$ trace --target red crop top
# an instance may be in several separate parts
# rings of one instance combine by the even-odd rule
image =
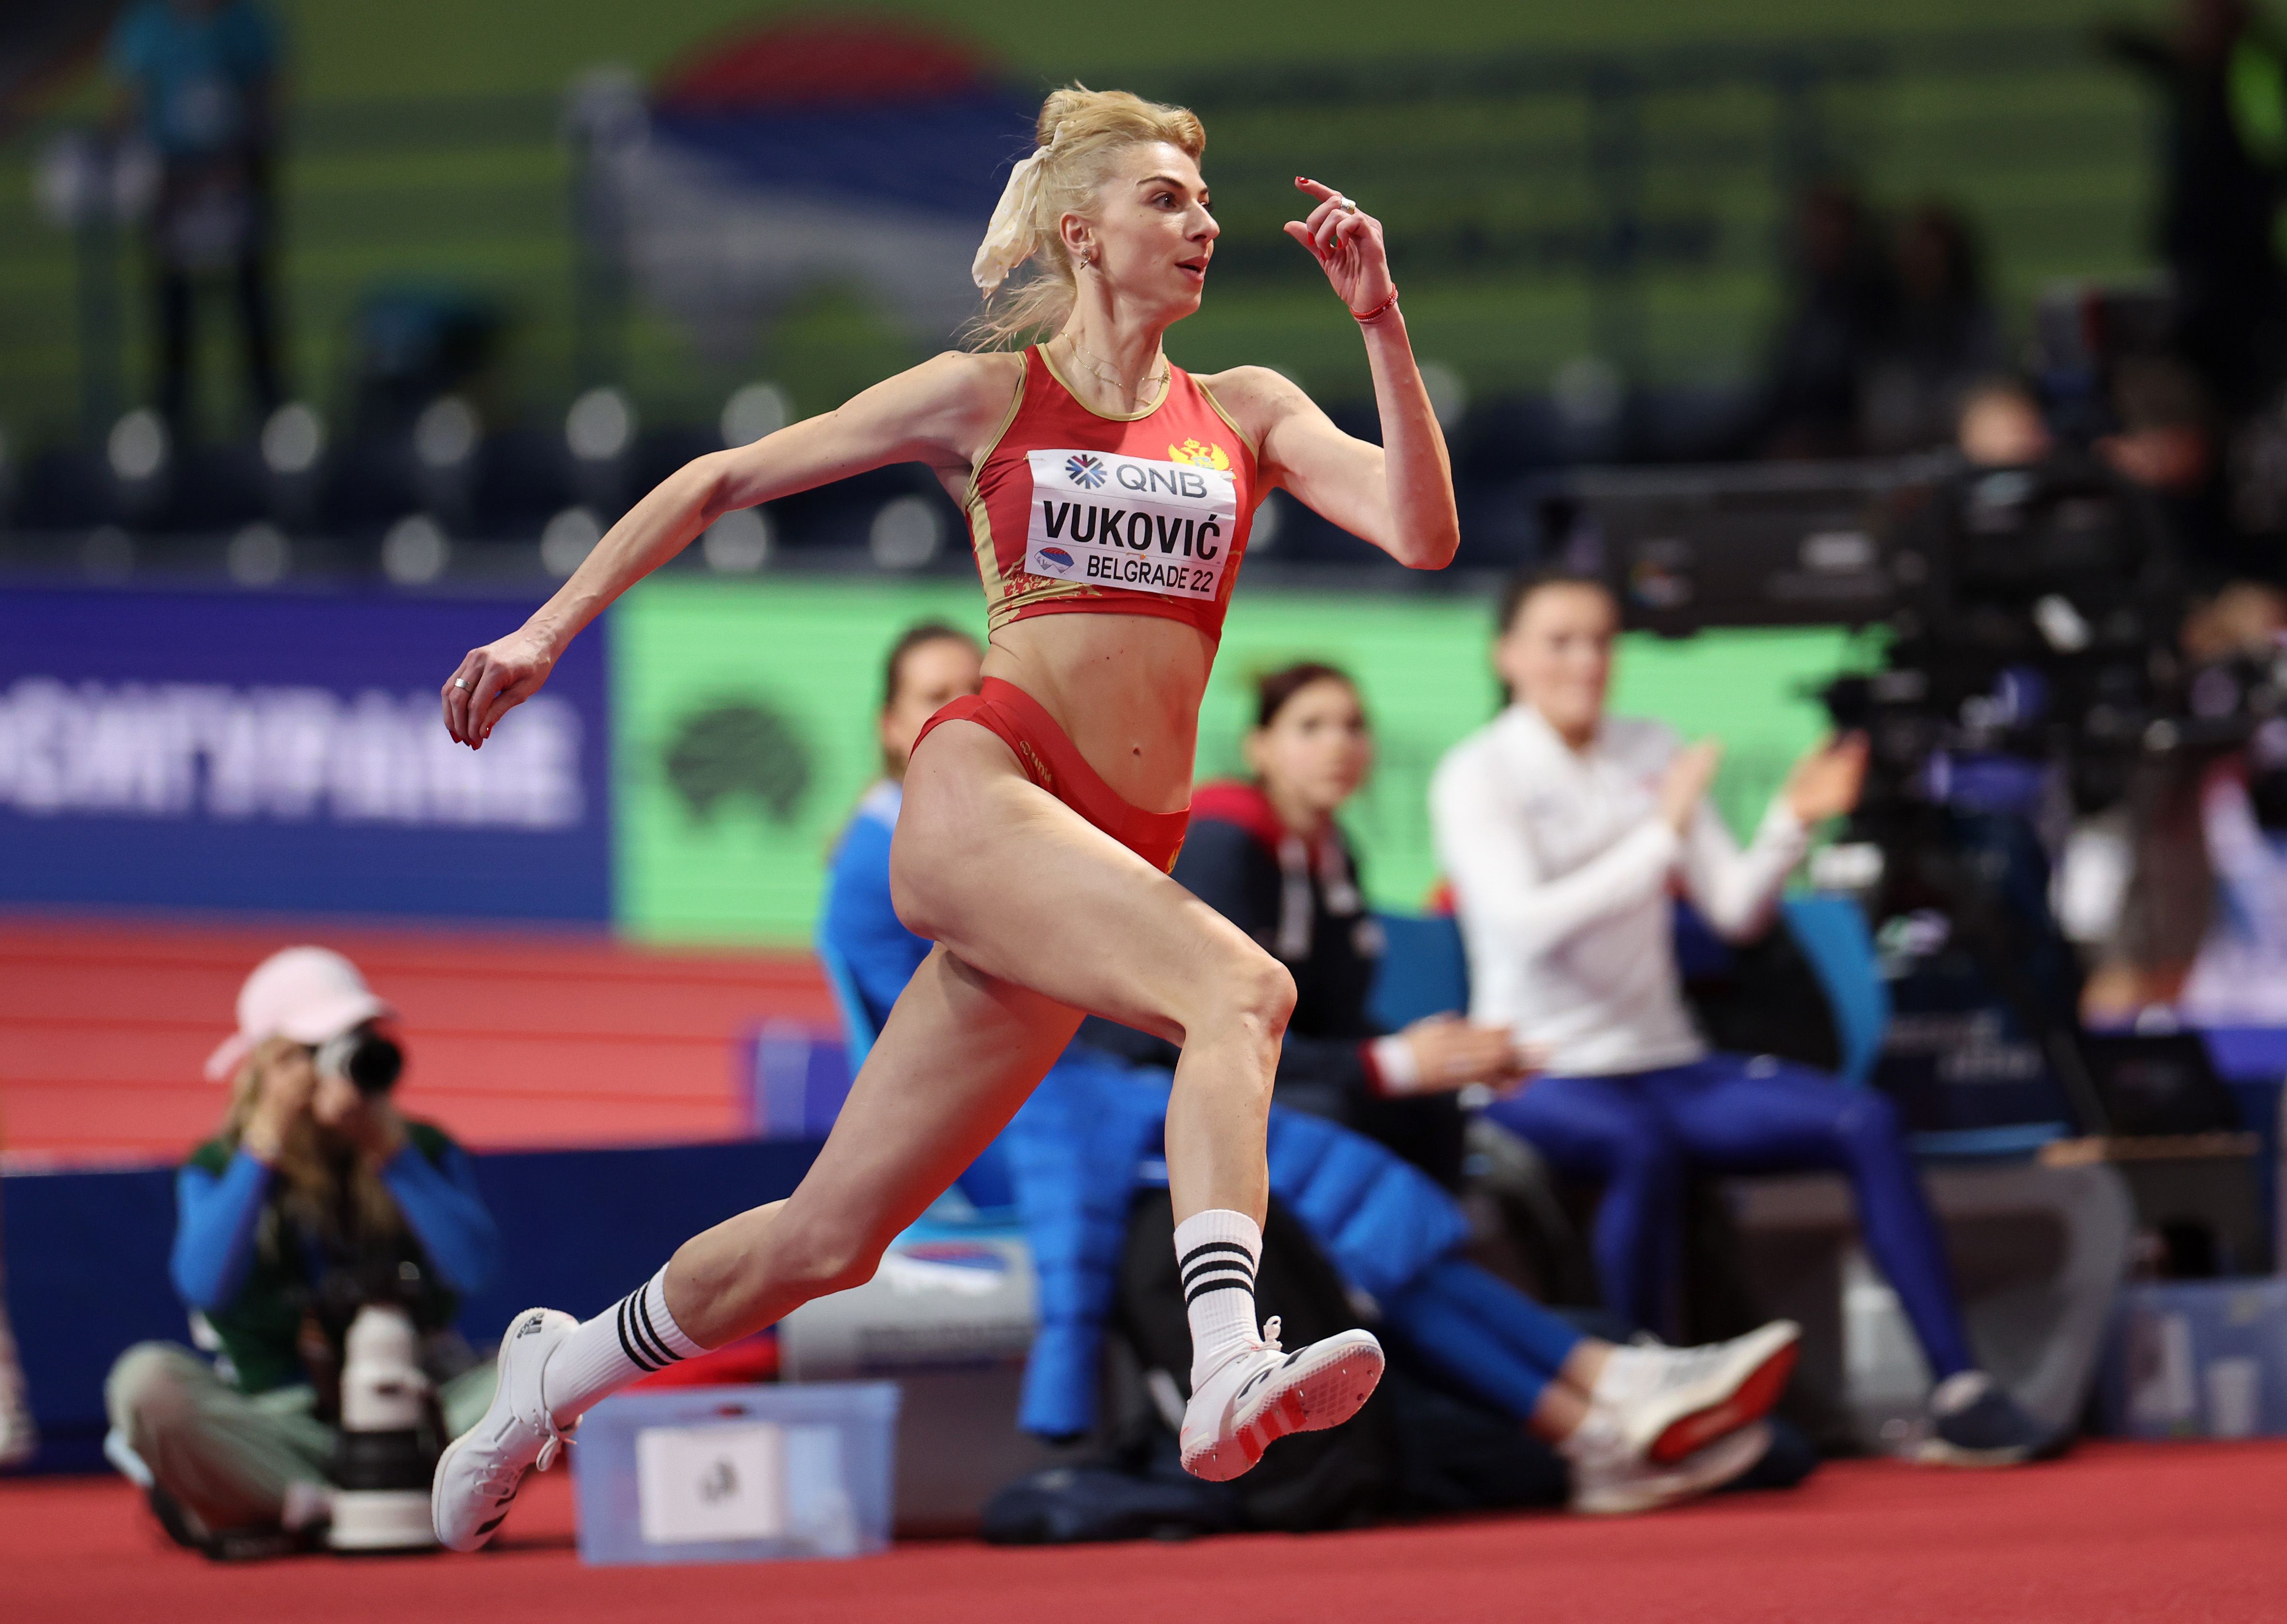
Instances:
[[[1153,409],[1131,418],[1105,417],[1080,404],[1037,345],[1025,351],[1024,376],[1002,430],[972,477],[965,508],[993,630],[1033,615],[1088,611],[1149,615],[1182,620],[1218,639],[1247,537],[1257,494],[1255,450],[1204,386],[1172,363],[1163,398]]]

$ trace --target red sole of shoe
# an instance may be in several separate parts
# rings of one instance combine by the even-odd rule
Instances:
[[[1761,1418],[1776,1405],[1793,1371],[1800,1345],[1791,1342],[1767,1360],[1721,1402],[1674,1421],[1654,1441],[1647,1455],[1655,1463],[1670,1466],[1720,1439]]]
[[[1223,1473],[1219,1450],[1186,1464],[1186,1469],[1207,1480],[1227,1481],[1254,1469],[1271,1443],[1293,1432],[1329,1429],[1341,1424],[1356,1415],[1377,1387],[1385,1363],[1378,1349],[1353,1349],[1320,1370],[1311,1371],[1282,1393],[1254,1421],[1238,1431],[1227,1448],[1235,1449],[1243,1463],[1235,1470]]]

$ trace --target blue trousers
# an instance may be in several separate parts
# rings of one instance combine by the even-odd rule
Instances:
[[[1638,1327],[1666,1331],[1680,1260],[1683,1184],[1691,1170],[1745,1173],[1826,1170],[1845,1172],[1854,1186],[1865,1247],[1895,1291],[1938,1380],[1974,1366],[1941,1236],[1886,1096],[1874,1090],[1846,1087],[1823,1072],[1767,1059],[1718,1052],[1691,1064],[1623,1076],[1543,1077],[1489,1108],[1492,1118],[1530,1141],[1560,1172],[1599,1180],[1604,1188],[1595,1227],[1594,1249],[1606,1308]]]
[[[1565,1320],[1477,1266],[1449,1256],[1428,1265],[1384,1303],[1385,1326],[1403,1338],[1412,1352],[1437,1368],[1450,1381],[1521,1423],[1530,1420],[1544,1390],[1584,1337]]]

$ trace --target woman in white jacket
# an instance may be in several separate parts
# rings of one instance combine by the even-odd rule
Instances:
[[[1440,856],[1452,884],[1470,963],[1472,1020],[1506,1025],[1546,1056],[1547,1076],[1489,1110],[1564,1172],[1603,1184],[1594,1244],[1607,1307],[1638,1326],[1662,1328],[1680,1257],[1681,1198],[1688,1171],[1760,1171],[1830,1168],[1851,1178],[1869,1250],[1897,1293],[1938,1380],[1925,1458],[1963,1464],[2008,1464],[2046,1452],[2055,1441],[1976,1366],[1959,1312],[1943,1245],[1886,1096],[1773,1058],[1710,1052],[1686,1012],[1673,953],[1671,895],[1681,891],[1725,938],[1745,941],[1768,926],[1810,826],[1854,806],[1866,766],[1864,740],[1852,737],[1816,749],[1799,764],[1744,851],[1705,801],[1718,756],[1712,742],[1684,745],[1663,724],[1604,714],[1619,610],[1600,582],[1556,574],[1520,581],[1504,604],[1494,663],[1516,700],[1446,756],[1432,782],[1432,814]]]

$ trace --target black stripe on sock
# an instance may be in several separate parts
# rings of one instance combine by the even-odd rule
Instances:
[[[1238,1275],[1243,1277],[1251,1288],[1254,1278],[1253,1271],[1242,1264],[1227,1259],[1207,1259],[1183,1273],[1180,1283],[1187,1290],[1202,1279],[1214,1274]]]
[[[675,1361],[675,1358],[664,1346],[651,1329],[645,1310],[645,1298],[649,1288],[645,1286],[630,1294],[629,1299],[630,1328],[637,1340],[657,1366],[661,1368]]]
[[[1225,1289],[1236,1289],[1245,1291],[1252,1299],[1253,1292],[1251,1282],[1231,1278],[1218,1278],[1205,1282],[1191,1289],[1184,1298],[1185,1310],[1197,1299],[1215,1291]]]
[[[1179,1258],[1179,1271],[1188,1272],[1196,1261],[1211,1253],[1232,1253],[1244,1259],[1250,1273],[1257,1265],[1254,1254],[1243,1245],[1231,1242],[1214,1242],[1200,1245]]]
[[[618,1307],[616,1320],[616,1330],[624,1352],[630,1361],[647,1373],[661,1368],[649,1357],[646,1352],[640,1349],[631,1334],[630,1298],[623,1298]]]
[[[659,1334],[648,1313],[647,1298],[650,1287],[646,1286],[635,1294],[636,1314],[641,1330],[647,1337],[649,1344],[654,1347],[665,1363],[679,1362],[684,1356],[672,1351]]]

